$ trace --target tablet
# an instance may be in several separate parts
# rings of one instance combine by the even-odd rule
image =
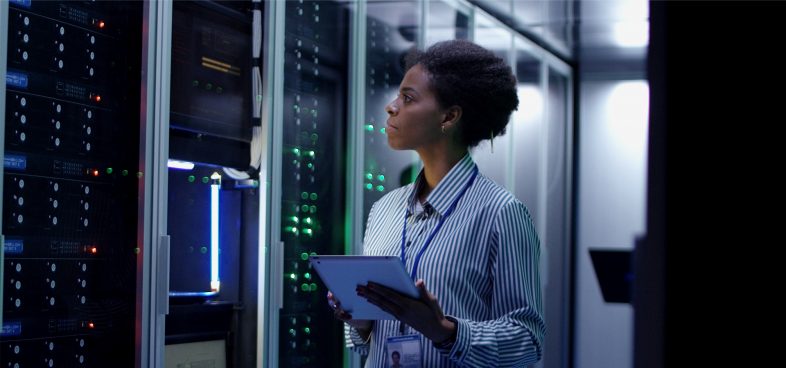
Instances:
[[[414,283],[405,269],[399,257],[393,256],[326,255],[310,256],[310,263],[328,288],[340,302],[343,309],[352,315],[352,319],[367,320],[386,320],[395,319],[392,315],[380,309],[363,298],[357,295],[356,289],[357,285],[365,285],[370,281],[389,287],[413,298],[419,298],[419,293]]]

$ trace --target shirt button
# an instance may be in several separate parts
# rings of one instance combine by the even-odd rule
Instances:
[[[406,245],[408,248],[411,244],[411,241],[407,241]]]

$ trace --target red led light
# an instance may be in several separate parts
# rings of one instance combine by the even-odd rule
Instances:
[[[98,26],[100,28],[104,28],[105,26],[105,22],[103,21],[99,21]]]
[[[100,102],[101,100],[101,96],[99,95],[95,95],[94,98],[95,102]]]
[[[97,247],[91,247],[90,252],[93,254],[97,254]]]
[[[99,171],[97,170],[93,170],[92,173],[93,176],[97,177],[99,175]]]
[[[94,323],[93,322],[89,322],[88,324],[88,328],[92,328],[91,329],[95,327]]]

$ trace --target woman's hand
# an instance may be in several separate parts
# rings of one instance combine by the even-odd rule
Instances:
[[[442,310],[435,296],[427,291],[424,280],[420,279],[416,283],[420,296],[417,300],[376,283],[370,282],[365,286],[358,286],[357,291],[359,296],[366,298],[369,302],[377,306],[418,331],[428,338],[436,343],[441,343],[451,337],[457,327],[455,323],[445,318]]]
[[[358,331],[365,340],[367,338],[371,331],[372,325],[372,320],[354,320],[351,315],[341,308],[340,302],[329,290],[327,294],[328,305],[333,309],[334,317],[348,324],[358,330]]]

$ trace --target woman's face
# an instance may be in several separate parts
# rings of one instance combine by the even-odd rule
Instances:
[[[385,109],[389,116],[387,121],[386,132],[389,145],[394,149],[400,150],[411,149],[416,150],[434,143],[442,137],[441,124],[445,115],[438,103],[434,94],[430,87],[428,74],[419,63],[408,70],[401,82],[397,98],[388,104]]]

